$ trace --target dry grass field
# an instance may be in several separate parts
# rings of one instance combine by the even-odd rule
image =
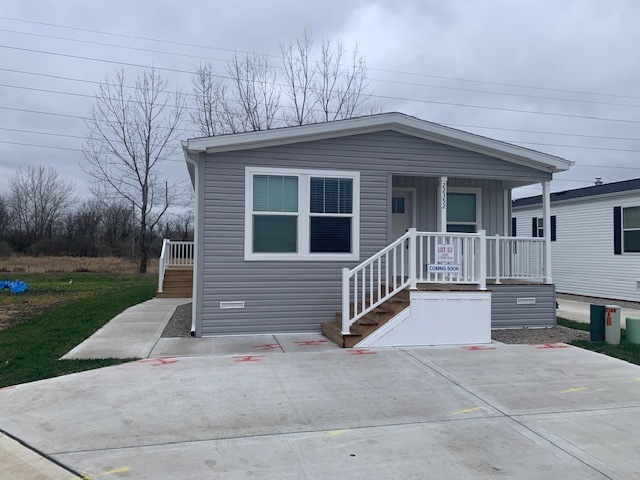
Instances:
[[[13,255],[8,257],[0,258],[0,276],[18,273],[137,273],[137,262],[122,258],[114,257],[86,257],[42,256]],[[149,262],[148,273],[158,273],[158,259],[153,259]]]

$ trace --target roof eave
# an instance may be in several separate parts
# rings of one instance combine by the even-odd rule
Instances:
[[[386,130],[392,130],[484,154],[520,164],[551,173],[567,171],[575,162],[561,158],[467,132],[451,128],[398,113],[388,113],[345,120],[263,131],[190,139],[185,142],[188,151],[214,153],[265,147],[347,136]]]

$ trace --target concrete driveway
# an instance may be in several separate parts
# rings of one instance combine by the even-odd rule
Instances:
[[[0,390],[0,428],[78,472],[97,479],[284,479],[350,478],[355,479],[495,478],[540,479],[577,478],[585,479],[640,478],[640,458],[637,454],[640,425],[640,367],[566,345],[396,348],[373,350],[344,350],[331,347],[318,335],[302,337],[277,336],[273,342],[254,337],[235,337],[235,346],[224,349],[227,339],[217,339],[221,354],[185,357],[159,357]]]

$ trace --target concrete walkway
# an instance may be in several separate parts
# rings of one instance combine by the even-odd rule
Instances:
[[[498,476],[528,480],[567,478],[596,479],[640,479],[637,433],[640,429],[640,367],[568,345],[494,345],[490,346],[390,348],[373,350],[332,348],[319,336],[296,340],[278,336],[273,343],[264,343],[264,338],[244,337],[208,339],[219,354],[187,357],[159,357],[35,382],[0,391],[0,428],[89,478],[104,479],[261,478],[440,479],[462,478],[489,479]],[[11,474],[5,477],[20,480],[27,478]],[[286,353],[287,341],[296,352]]]
[[[559,308],[557,309],[556,314],[559,317],[583,323],[590,323],[590,303],[572,300],[562,299],[558,299]],[[636,317],[640,318],[640,310],[638,310],[627,308],[621,308],[621,327],[626,329],[626,317]],[[606,305],[616,305],[615,301],[611,301]]]
[[[191,299],[179,298],[171,298],[163,299],[155,298],[131,307],[115,317],[87,339],[62,357],[62,359],[117,358],[148,358],[160,338],[163,331],[173,314],[177,306],[188,303]]]

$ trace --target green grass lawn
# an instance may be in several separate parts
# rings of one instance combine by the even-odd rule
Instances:
[[[611,345],[603,341],[575,340],[570,343],[575,346],[600,353],[630,362],[635,364],[640,365],[640,345],[626,342],[626,333],[625,329],[621,329],[621,341],[619,345]],[[589,331],[590,325],[561,318],[557,318],[558,325],[580,330]]]
[[[126,308],[152,298],[156,292],[156,275],[120,274],[68,274],[23,274],[18,277],[28,283],[29,291],[15,296],[6,291],[0,292],[0,307],[14,314],[13,321],[9,321],[10,327],[0,331],[0,387],[121,363],[127,360],[117,359],[91,360],[57,360]],[[25,315],[16,322],[15,315]]]

